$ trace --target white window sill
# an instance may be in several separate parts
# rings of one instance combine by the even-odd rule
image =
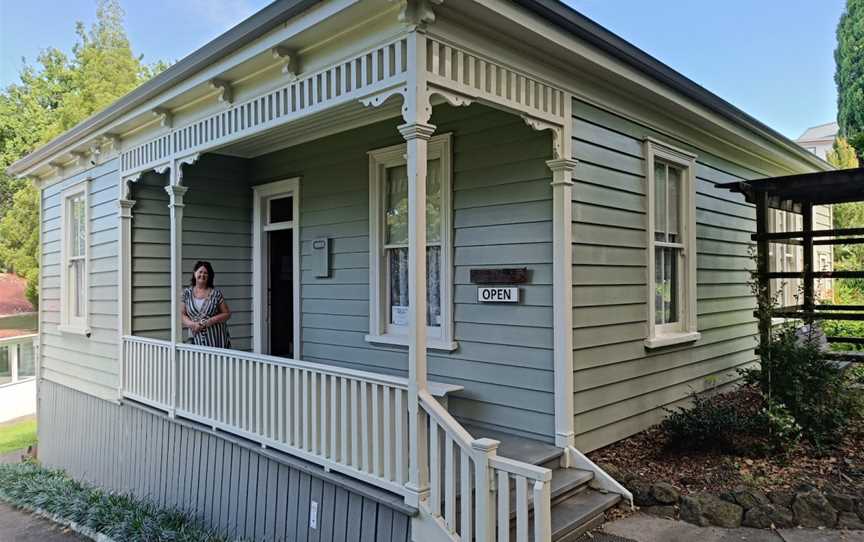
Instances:
[[[697,332],[681,332],[677,333],[670,333],[659,335],[653,338],[645,339],[644,343],[646,348],[651,349],[698,341],[701,337],[701,334]]]
[[[62,324],[58,326],[58,330],[62,333],[69,334],[83,335],[84,336],[89,337],[91,333],[89,326],[71,325],[65,324],[67,325]]]
[[[366,342],[383,344],[408,346],[409,342],[408,337],[403,335],[388,335],[366,335],[364,338]],[[458,343],[454,341],[442,341],[435,339],[427,339],[427,349],[446,351],[455,351],[458,347]]]

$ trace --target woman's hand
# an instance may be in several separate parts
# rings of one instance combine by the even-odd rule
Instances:
[[[201,323],[193,321],[189,327],[193,334],[194,335],[200,333],[204,328],[204,327]]]

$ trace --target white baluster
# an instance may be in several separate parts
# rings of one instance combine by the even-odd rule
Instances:
[[[498,479],[498,493],[497,497],[498,503],[497,519],[498,529],[498,542],[509,542],[510,528],[510,498],[509,475],[503,471],[498,471],[497,475]]]
[[[529,514],[528,505],[527,480],[524,476],[516,475],[515,478],[516,500],[516,538],[517,542],[528,542],[528,518]]]
[[[534,481],[533,496],[534,518],[534,541],[547,540],[551,539],[550,495],[550,483],[539,481]]]
[[[472,488],[471,461],[469,456],[466,451],[460,448],[460,497],[461,513],[460,538],[467,541],[472,540],[473,534],[473,523],[472,512],[475,508],[472,505]]]

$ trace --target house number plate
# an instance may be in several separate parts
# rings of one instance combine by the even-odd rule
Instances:
[[[478,287],[478,301],[488,303],[518,303],[519,299],[519,288],[515,287]]]

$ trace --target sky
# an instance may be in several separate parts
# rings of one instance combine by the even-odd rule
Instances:
[[[694,81],[792,139],[800,136],[806,128],[836,120],[836,96],[833,51],[836,44],[835,29],[846,0],[653,0],[565,0],[569,5]],[[267,4],[271,0],[120,0],[126,12],[126,26],[134,51],[147,62],[179,60]],[[17,82],[23,59],[32,64],[41,49],[53,46],[69,52],[75,41],[75,20],[89,25],[95,18],[95,0],[0,0],[0,87]]]

